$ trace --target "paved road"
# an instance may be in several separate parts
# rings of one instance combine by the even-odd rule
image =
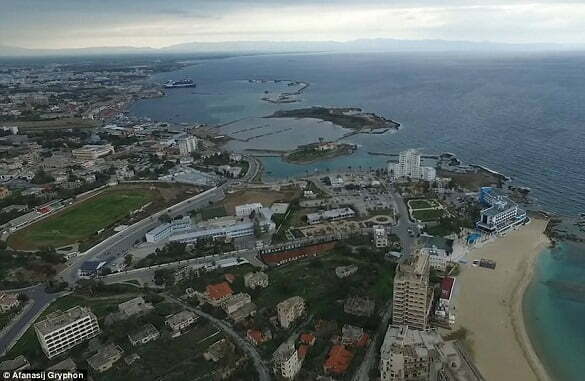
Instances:
[[[72,259],[71,263],[56,277],[67,282],[73,288],[78,280],[78,270],[83,262],[90,260],[103,259],[112,254],[122,252],[131,247],[136,240],[141,240],[146,232],[159,224],[158,217],[165,213],[173,217],[197,208],[205,207],[210,201],[217,201],[224,197],[223,189],[230,184],[226,183],[220,187],[214,188],[181,202],[142,220],[134,224],[127,229],[108,238],[82,254]],[[43,311],[62,294],[49,294],[44,291],[44,284],[20,290],[14,290],[27,294],[33,304],[10,328],[4,331],[0,338],[0,354],[2,354],[14,345],[20,337],[39,315]]]
[[[381,340],[383,340],[392,315],[392,306],[390,301],[383,309],[383,313],[376,335],[370,344],[367,350],[363,360],[351,381],[367,381],[370,379],[369,374],[370,370],[375,366],[378,354],[378,349]],[[389,190],[391,194],[397,211],[399,215],[399,220],[397,226],[393,229],[395,233],[401,239],[402,251],[404,255],[410,255],[416,247],[416,238],[410,236],[408,229],[412,229],[416,232],[416,225],[410,221],[407,206],[400,194],[391,186]]]
[[[369,373],[373,366],[375,366],[378,354],[378,349],[381,340],[383,340],[389,324],[392,313],[392,306],[390,302],[382,308],[384,312],[381,318],[380,324],[378,325],[378,329],[374,338],[371,342],[358,369],[351,381],[369,381]]]
[[[41,284],[34,287],[30,287],[22,291],[22,293],[28,295],[31,305],[24,312],[18,320],[12,322],[12,324],[5,330],[0,338],[0,356],[2,356],[11,349],[16,342],[26,331],[40,314],[55,300],[64,295],[63,293],[49,294],[45,292],[45,286]]]
[[[215,317],[189,305],[180,300],[166,294],[161,294],[166,298],[180,304],[185,308],[210,321],[214,325],[229,335],[238,346],[251,357],[253,361],[259,376],[258,381],[268,381],[272,379],[268,368],[264,363],[257,349],[246,339],[242,337],[229,325],[225,322]]]
[[[416,238],[410,236],[408,229],[411,229],[415,232],[417,232],[416,224],[411,222],[409,218],[408,208],[401,195],[391,185],[389,190],[392,196],[397,211],[399,215],[398,225],[394,229],[395,233],[401,240],[403,254],[410,255],[415,248]]]

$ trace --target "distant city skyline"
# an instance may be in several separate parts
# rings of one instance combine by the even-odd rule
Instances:
[[[432,39],[499,42],[504,43],[552,43],[585,44],[585,4],[575,0],[481,0],[477,1],[399,0],[392,2],[377,0],[350,1],[346,0],[299,0],[295,1],[273,0],[200,0],[196,1],[178,0],[170,2],[151,0],[89,0],[81,2],[72,0],[30,0],[24,1],[4,0],[0,17],[0,45],[33,49],[55,49],[122,46],[159,48],[177,44],[194,42],[255,41],[348,41],[356,39],[385,38],[416,40]]]

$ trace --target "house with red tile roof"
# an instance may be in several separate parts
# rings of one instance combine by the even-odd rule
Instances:
[[[299,339],[301,343],[307,345],[311,346],[314,345],[316,339],[315,335],[314,335],[310,333],[304,333],[302,334],[301,334]]]
[[[298,351],[298,356],[301,361],[305,358],[311,346],[303,344],[299,346]]]
[[[333,345],[323,366],[324,372],[330,374],[341,374],[345,373],[348,369],[351,363],[353,357],[353,353],[346,349],[344,345]]]
[[[213,306],[217,307],[229,297],[233,295],[233,291],[226,281],[220,283],[208,285],[204,293],[198,292],[196,294],[198,298],[201,303],[208,303]]]

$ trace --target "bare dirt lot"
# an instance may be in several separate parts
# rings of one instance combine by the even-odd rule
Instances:
[[[266,207],[270,207],[273,203],[278,201],[285,202],[289,202],[300,195],[300,190],[295,187],[286,187],[288,188],[283,188],[279,191],[256,189],[238,191],[231,194],[227,194],[226,198],[222,203],[228,214],[235,214],[235,206],[243,204],[259,202]]]

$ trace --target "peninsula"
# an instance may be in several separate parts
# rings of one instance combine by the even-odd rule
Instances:
[[[380,134],[392,130],[398,130],[400,123],[393,121],[372,113],[364,113],[361,108],[348,107],[344,108],[314,107],[298,109],[277,111],[265,118],[312,118],[330,122],[341,127],[353,130],[349,135],[360,133],[373,133]]]

